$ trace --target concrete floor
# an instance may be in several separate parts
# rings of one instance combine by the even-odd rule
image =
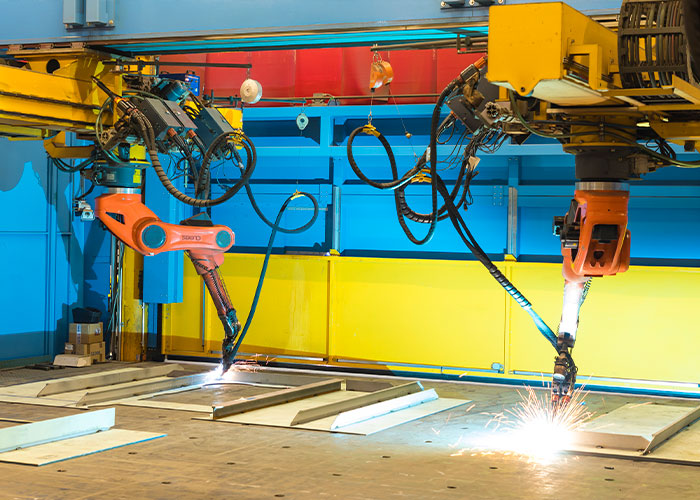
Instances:
[[[450,499],[593,498],[657,498],[673,499],[700,498],[700,471],[695,467],[585,456],[560,456],[547,465],[502,452],[465,451],[462,456],[451,456],[463,446],[457,442],[463,434],[481,429],[494,412],[499,412],[521,398],[514,387],[455,383],[423,382],[426,388],[434,387],[441,396],[471,399],[477,404],[467,412],[465,406],[368,436],[356,436],[191,420],[196,414],[178,411],[116,406],[117,428],[168,433],[168,437],[38,468],[0,463],[0,498],[5,499],[171,499],[188,498],[255,499],[277,498],[294,499],[337,498],[341,499],[440,498]],[[0,417],[39,420],[73,414],[81,410],[0,403]],[[0,371],[0,386],[82,373],[74,370],[46,372],[24,369]],[[638,399],[632,397],[589,394],[585,401],[598,415]],[[227,400],[260,391],[236,386],[214,390],[213,395]],[[95,366],[89,370],[117,368],[118,363]],[[696,402],[680,400],[672,403],[693,406]],[[187,370],[200,370],[204,368],[193,366]]]

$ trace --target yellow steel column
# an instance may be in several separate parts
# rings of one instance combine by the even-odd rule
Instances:
[[[505,311],[504,316],[504,354],[503,373],[508,374],[511,369],[511,325],[512,309],[514,305],[514,301],[510,295],[504,291],[504,297],[505,303],[504,307]],[[514,256],[506,254],[505,256],[504,269],[503,271],[508,280],[512,281],[513,269],[517,262]]]
[[[334,364],[334,359],[331,355],[334,351],[334,338],[336,334],[336,330],[334,326],[335,321],[336,301],[336,281],[335,272],[336,261],[341,257],[332,255],[327,258],[328,273],[327,292],[327,322],[326,343],[325,356],[327,364]]]
[[[146,332],[147,316],[142,299],[143,256],[130,248],[125,247],[123,263],[122,286],[121,302],[122,318],[121,332],[119,344],[119,359],[123,361],[145,361],[146,349]]]

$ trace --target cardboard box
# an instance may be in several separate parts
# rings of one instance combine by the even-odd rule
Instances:
[[[89,356],[82,356],[71,354],[60,354],[55,357],[53,364],[57,366],[79,367],[90,366],[92,363],[92,358]]]
[[[97,363],[104,362],[106,361],[106,356],[104,351],[102,352],[95,353],[90,355],[92,364],[93,363]]]
[[[103,335],[102,322],[98,323],[70,323],[69,330],[69,343],[74,344],[89,344],[103,342]]]
[[[97,353],[105,353],[105,342],[95,342],[97,343],[83,344],[77,344],[65,343],[65,353],[70,354],[75,354],[83,356],[87,355],[91,355]]]

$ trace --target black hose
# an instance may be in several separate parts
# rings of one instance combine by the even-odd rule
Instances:
[[[91,194],[95,187],[96,186],[94,182],[91,182],[91,185],[86,191],[79,195],[75,196],[75,200],[83,200],[90,194]]]
[[[234,359],[248,331],[254,317],[264,281],[275,238],[278,231],[285,232],[292,232],[281,227],[280,222],[283,215],[292,200],[301,197],[305,197],[311,200],[314,206],[314,213],[310,221],[293,232],[302,232],[310,227],[316,220],[319,212],[317,200],[311,194],[303,192],[296,192],[285,200],[277,215],[275,222],[271,224],[272,229],[268,243],[261,271],[251,307],[244,326],[238,339],[231,352],[230,359]]]
[[[429,152],[431,187],[431,202],[432,208],[430,216],[428,218],[429,227],[428,231],[423,239],[417,239],[410,230],[405,222],[404,218],[405,198],[402,205],[400,196],[404,193],[395,195],[395,202],[399,223],[402,229],[411,242],[418,245],[425,244],[431,240],[435,232],[439,215],[437,191],[437,141],[441,109],[446,99],[457,87],[462,80],[463,74],[458,78],[450,82],[443,90],[438,98],[432,113],[430,133]]]
[[[467,203],[467,196],[469,196],[469,188],[471,181],[476,174],[476,172],[469,170],[469,158],[475,154],[472,145],[478,143],[485,131],[480,131],[474,136],[469,145],[465,148],[464,155],[458,175],[450,195],[452,202],[454,203],[461,188],[463,188],[459,202],[455,205],[458,209]],[[425,214],[417,212],[410,208],[406,199],[405,190],[407,186],[403,186],[396,190],[402,214],[407,218],[415,222],[422,223],[429,223],[434,214],[433,213]],[[443,204],[437,211],[439,222],[449,217],[446,213],[446,206]],[[425,163],[425,154],[419,160],[423,166]]]
[[[249,182],[246,182],[245,187],[246,192],[252,207],[257,215],[263,222],[274,230],[277,231],[288,234],[294,234],[303,232],[310,228],[314,223],[317,217],[319,211],[318,202],[315,197],[307,193],[302,193],[305,197],[309,198],[313,205],[314,215],[308,222],[300,226],[293,228],[285,228],[276,223],[271,222],[262,212],[255,199],[251,188]],[[244,167],[240,155],[235,147],[232,148],[232,153],[238,163],[239,168],[243,173]],[[248,162],[252,161],[250,153],[248,156]],[[244,143],[244,147],[248,150],[248,146]]]
[[[156,173],[159,179],[168,192],[180,201],[189,205],[197,207],[209,207],[218,205],[228,200],[236,194],[248,181],[254,170],[256,161],[255,156],[251,163],[250,167],[243,173],[238,181],[218,198],[207,200],[194,198],[187,195],[178,190],[172,183],[160,163],[156,149],[148,148],[150,159]],[[213,155],[213,147],[218,146],[215,140],[205,154],[205,158],[200,169],[199,177],[208,176],[207,170],[209,161]],[[254,145],[252,150],[254,154]],[[251,146],[253,141],[250,141]]]
[[[406,226],[403,213],[407,206],[400,196],[404,189],[395,189],[395,202],[399,222],[402,228],[411,241],[417,244],[422,244],[430,240],[435,230],[436,223],[441,215],[438,209],[437,194],[441,195],[444,201],[443,208],[461,239],[474,256],[511,297],[529,314],[539,331],[556,350],[557,346],[557,337],[551,329],[535,311],[528,300],[497,267],[479,245],[463,219],[454,203],[457,191],[449,192],[444,182],[437,172],[437,145],[439,116],[443,103],[450,94],[469,77],[471,71],[479,71],[474,67],[469,67],[460,76],[448,84],[441,93],[433,110],[430,135],[429,154],[432,201],[432,211],[427,217],[422,216],[418,222],[430,223],[430,228],[424,240],[417,240]],[[475,150],[483,146],[482,142],[493,137],[488,131],[475,133],[470,145]],[[395,162],[391,161],[394,180],[386,185],[401,184],[397,180],[398,175],[395,171]],[[390,159],[394,159],[387,142],[385,148]],[[425,165],[425,154],[418,162],[417,167]],[[381,186],[382,183],[367,182],[375,187]],[[462,197],[466,197],[468,186],[467,183]],[[357,174],[364,181],[366,176]],[[461,182],[457,182],[455,187],[458,189]],[[468,157],[466,153],[464,161],[468,162]],[[352,132],[358,134],[359,128]],[[500,144],[496,138],[496,146]],[[465,162],[461,167],[465,169]]]
[[[421,169],[421,165],[417,165],[403,175],[401,179],[397,179],[398,172],[394,155],[391,147],[385,137],[373,127],[370,125],[364,125],[352,131],[348,139],[346,148],[347,152],[348,161],[355,174],[364,182],[375,188],[384,190],[388,189],[393,190],[409,182]],[[353,153],[353,145],[355,137],[361,133],[376,136],[386,151],[390,164],[394,180],[390,182],[380,182],[374,181],[365,176],[355,161]]]
[[[71,165],[60,159],[49,156],[49,157],[56,168],[61,171],[68,173],[76,173],[86,169],[90,167],[94,162],[95,159],[93,155],[80,163],[75,165]]]
[[[413,168],[407,172],[399,179],[393,152],[386,138],[373,127],[366,125],[353,130],[348,140],[347,147],[348,160],[355,174],[362,180],[371,186],[380,189],[390,189],[395,190],[395,206],[399,223],[404,233],[412,243],[419,245],[427,244],[432,238],[435,232],[437,221],[442,220],[441,216],[445,209],[444,205],[438,208],[437,188],[434,179],[437,174],[437,137],[451,120],[449,116],[440,124],[440,115],[444,102],[457,87],[462,82],[468,77],[468,73],[463,73],[445,87],[438,98],[432,113],[430,134],[429,155],[424,153]],[[393,180],[385,183],[374,181],[368,178],[361,170],[355,161],[352,152],[352,146],[355,136],[360,133],[376,136],[383,146],[389,159]],[[431,188],[431,214],[420,214],[410,209],[406,203],[404,190],[406,185],[419,173],[429,160],[430,166]],[[428,231],[422,239],[417,239],[406,223],[405,217],[408,213],[409,219],[430,224]],[[456,197],[464,173],[462,169],[459,176],[459,181],[455,187],[454,196]]]
[[[546,338],[555,349],[557,349],[557,337],[551,329],[536,312],[529,301],[494,264],[483,249],[479,246],[456,207],[453,204],[443,180],[438,175],[437,180],[438,189],[444,200],[452,223],[459,236],[478,261],[482,263],[491,275],[518,304],[522,308],[531,316],[541,334]]]

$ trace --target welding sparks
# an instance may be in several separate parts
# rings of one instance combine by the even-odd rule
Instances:
[[[469,441],[470,446],[452,452],[450,456],[485,456],[499,453],[505,456],[514,456],[536,465],[543,465],[553,462],[560,452],[570,447],[573,443],[574,431],[593,415],[588,411],[583,401],[585,394],[581,388],[573,391],[571,401],[566,405],[554,409],[547,394],[539,394],[527,386],[525,393],[520,393],[521,399],[514,407],[498,413],[479,412],[490,417],[484,427],[486,432],[472,437]],[[450,448],[455,448],[462,442],[458,440]]]
[[[235,361],[225,374],[221,363],[215,369],[208,373],[204,383],[204,385],[208,385],[215,384],[222,381],[233,381],[235,378],[235,374],[239,372],[249,372],[253,373],[258,371],[261,369],[259,357],[264,356],[263,364],[267,364],[275,359],[265,355],[255,354],[249,359]]]
[[[238,372],[256,372],[260,370],[260,367],[256,359],[252,359],[248,360],[240,360],[235,362],[229,369],[225,375],[224,373],[224,379],[228,375],[232,375]]]
[[[521,395],[522,401],[518,402],[513,408],[495,416],[492,420],[497,422],[497,426],[504,425],[505,431],[502,436],[504,442],[498,448],[504,450],[509,450],[518,454],[529,456],[539,462],[549,462],[561,451],[570,447],[573,443],[573,432],[592,416],[582,401],[585,394],[581,388],[572,392],[571,400],[568,404],[560,406],[555,409],[551,404],[548,395],[540,396],[530,387],[526,387],[526,393]]]
[[[212,384],[220,380],[223,373],[223,367],[220,363],[215,369],[207,373],[205,378],[204,385]]]

